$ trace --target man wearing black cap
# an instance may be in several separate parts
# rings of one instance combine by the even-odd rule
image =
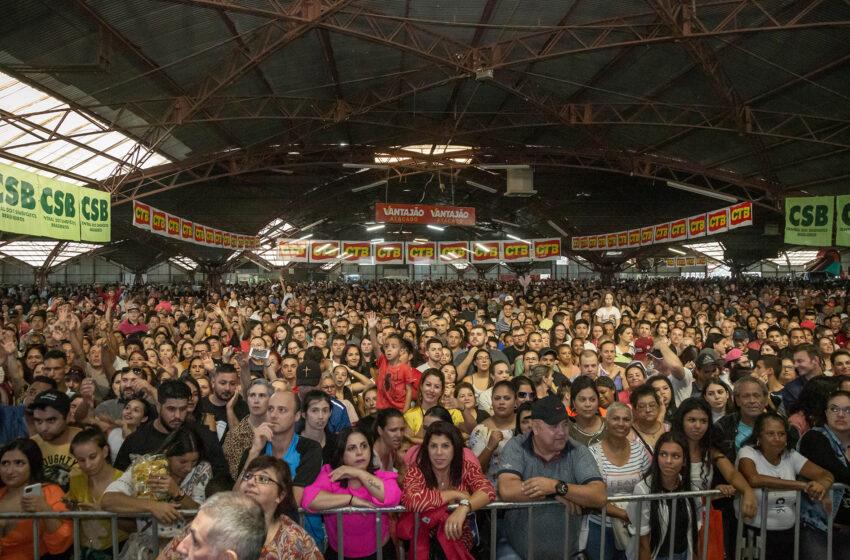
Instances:
[[[71,399],[62,391],[51,389],[40,394],[36,397],[30,406],[33,416],[34,425],[37,432],[31,439],[38,445],[42,452],[44,476],[49,481],[59,485],[66,493],[69,488],[71,470],[78,464],[70,450],[71,440],[81,429],[68,426],[68,415],[70,411]]]
[[[534,402],[531,409],[532,429],[528,434],[512,438],[505,446],[501,456],[501,467],[498,473],[498,488],[500,499],[510,502],[526,502],[554,498],[553,505],[534,509],[533,533],[529,538],[528,525],[529,509],[508,510],[503,526],[507,542],[503,542],[499,557],[511,558],[510,549],[518,556],[524,558],[530,541],[534,547],[535,556],[542,558],[563,557],[566,506],[575,514],[569,517],[571,535],[575,538],[570,544],[573,554],[577,549],[580,524],[580,508],[601,508],[606,502],[606,488],[595,461],[587,447],[570,443],[566,410],[559,396],[550,396]]]
[[[681,360],[676,359],[679,363],[679,367],[672,368],[669,378],[673,386],[674,395],[674,401],[677,406],[687,398],[701,396],[704,389],[710,381],[719,377],[721,360],[717,353],[710,348],[705,348],[699,352],[695,360],[695,368],[693,372],[681,366]],[[659,348],[663,352],[665,348]]]

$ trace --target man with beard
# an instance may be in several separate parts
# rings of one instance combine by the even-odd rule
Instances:
[[[214,418],[218,440],[222,441],[228,429],[235,428],[239,423],[249,412],[247,404],[238,394],[239,386],[239,374],[232,364],[223,364],[215,369],[211,381],[211,390],[208,396],[202,398],[198,404],[197,411],[199,420],[206,414],[211,414]]]
[[[188,401],[191,395],[189,388],[184,382],[176,380],[167,380],[160,384],[158,391],[158,400],[160,407],[159,416],[153,421],[143,425],[125,439],[113,465],[120,470],[126,470],[131,462],[131,455],[141,455],[153,453],[159,450],[167,437],[175,430],[186,423],[188,408]],[[204,427],[194,426],[205,447],[206,457],[213,469],[213,473],[228,473],[227,463],[216,435]]]
[[[99,421],[114,425],[119,425],[121,421],[123,409],[127,402],[138,396],[145,399],[154,404],[150,396],[151,394],[150,386],[144,378],[142,370],[135,368],[124,368],[120,373],[120,394],[115,398],[104,401],[97,406],[95,410],[95,416]]]
[[[68,425],[68,417],[72,400],[63,392],[58,390],[48,390],[37,396],[30,406],[37,434],[31,438],[41,449],[43,457],[43,468],[45,479],[58,485],[67,493],[69,487],[71,470],[76,467],[77,462],[70,450],[71,439],[81,430]]]

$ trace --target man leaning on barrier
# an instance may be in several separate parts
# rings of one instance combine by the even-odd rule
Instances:
[[[213,496],[202,505],[192,523],[186,536],[177,547],[177,551],[188,560],[257,560],[263,547],[266,536],[266,527],[264,515],[258,504],[249,497],[233,492],[223,492]]]
[[[534,546],[534,558],[545,559],[563,558],[566,545],[571,556],[577,551],[581,508],[602,508],[606,502],[606,488],[595,461],[587,448],[569,441],[566,409],[558,396],[549,396],[532,404],[532,430],[527,435],[514,437],[506,444],[501,456],[502,466],[498,474],[498,488],[500,499],[509,502],[530,502],[555,498],[552,504],[533,508],[533,527],[529,532],[529,508],[507,510],[504,523],[499,524],[501,537],[498,556],[502,560],[526,557],[529,545]],[[570,543],[564,542],[568,509]]]

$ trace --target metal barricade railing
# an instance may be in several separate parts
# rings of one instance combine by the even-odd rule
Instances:
[[[792,492],[796,494],[795,509],[793,560],[800,560],[802,502],[804,501],[804,490],[794,490],[766,489],[762,488],[758,515],[759,519],[758,534],[755,541],[759,551],[759,560],[766,560],[768,532],[767,526],[768,522],[769,498],[770,493],[781,492],[785,493]],[[735,560],[741,560],[746,546],[750,541],[744,533],[745,522],[743,515],[737,515]],[[827,529],[826,534],[826,558],[818,560],[833,560],[833,550],[834,514],[825,512]],[[846,491],[850,491],[850,487],[836,482],[829,492],[836,488]],[[837,508],[841,505],[832,503],[832,508]]]
[[[99,519],[110,519],[113,560],[117,560],[119,553],[118,518],[151,519],[150,529],[156,536],[158,532],[158,523],[150,513],[118,513],[102,511],[69,511],[65,512],[39,512],[35,513],[9,512],[0,513],[0,519],[30,519],[33,524],[33,558],[39,558],[39,521],[47,518],[72,519],[74,546],[74,559],[81,555],[80,541],[80,524],[82,520]],[[607,503],[626,504],[634,502],[672,501],[669,518],[670,534],[668,556],[673,557],[676,533],[676,517],[679,513],[677,504],[680,499],[694,499],[705,500],[697,513],[701,511],[704,519],[702,548],[700,558],[708,558],[708,551],[711,507],[713,500],[722,497],[722,493],[716,490],[706,491],[682,492],[608,497]],[[335,515],[337,531],[336,548],[339,558],[343,558],[344,540],[343,516],[347,514],[360,514],[375,515],[376,543],[376,555],[379,560],[383,560],[383,515],[408,513],[404,506],[381,508],[346,507],[316,512],[322,516]],[[555,504],[551,499],[524,503],[506,502],[493,502],[482,509],[490,512],[490,533],[489,538],[490,558],[495,560],[497,556],[498,514],[500,510],[532,509]],[[759,548],[760,560],[765,560],[766,543],[767,507],[770,490],[763,492],[759,509],[761,544]],[[607,512],[604,506],[600,512],[585,511],[581,514],[596,513],[601,517],[599,558],[605,559]],[[564,544],[563,559],[569,560],[571,554],[570,511],[565,505]],[[744,544],[743,531],[744,525],[743,516],[739,515],[736,530],[735,560],[741,560]],[[794,560],[799,560],[801,491],[797,491],[800,497],[796,502]],[[535,552],[533,544],[534,516],[530,510],[526,528],[528,548],[526,554],[527,560],[533,560]],[[417,557],[417,547],[421,513],[414,512],[414,527],[412,545],[412,560],[423,560]],[[833,537],[833,515],[827,515],[827,560],[832,559]],[[638,549],[643,515],[638,514],[634,521],[635,533],[632,537],[632,546]],[[193,517],[197,510],[180,510],[183,517]],[[299,510],[300,525],[304,525],[304,510]],[[159,539],[153,539],[157,547]]]

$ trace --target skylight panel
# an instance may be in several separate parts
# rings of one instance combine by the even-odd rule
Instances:
[[[92,182],[98,182],[111,176],[136,169],[125,165],[120,167],[115,159],[122,160],[137,144],[135,140],[118,131],[110,130],[110,126],[93,116],[76,111],[63,101],[23,83],[8,75],[0,73],[0,110],[19,116],[14,123],[0,123],[0,148],[38,164],[46,164],[61,170],[88,178]],[[74,184],[85,184],[60,174],[51,174],[34,165],[28,166],[9,161],[11,165],[50,177],[68,181]],[[148,168],[168,163],[168,159],[157,153],[152,153],[138,168]],[[65,136],[85,145],[80,146],[61,137]]]

